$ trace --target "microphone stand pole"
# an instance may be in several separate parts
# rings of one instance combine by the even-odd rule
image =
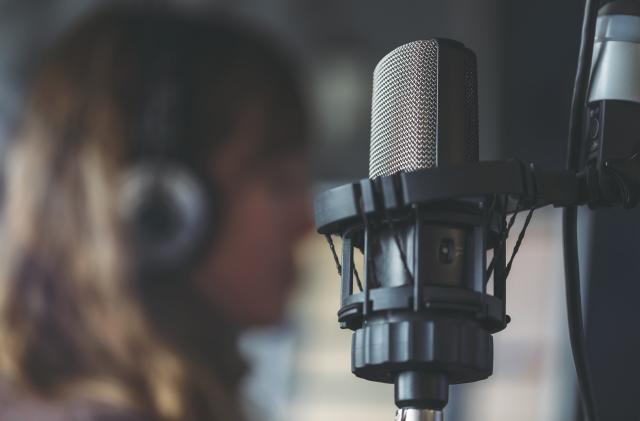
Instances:
[[[424,409],[403,408],[396,411],[396,421],[444,421],[443,412],[438,410]]]

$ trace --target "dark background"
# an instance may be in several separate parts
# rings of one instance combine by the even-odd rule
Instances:
[[[516,157],[545,166],[558,167],[564,164],[569,102],[575,68],[583,2],[574,0],[503,1],[493,0],[411,0],[387,1],[357,0],[275,0],[181,1],[187,7],[231,9],[275,30],[300,56],[314,113],[314,176],[319,186],[367,176],[371,74],[376,62],[391,49],[405,42],[437,36],[459,39],[478,55],[481,159]],[[605,210],[594,212],[583,226],[582,238],[590,238],[583,273],[588,283],[588,342],[601,418],[616,421],[638,419],[636,379],[640,378],[640,333],[636,325],[640,320],[640,306],[635,302],[640,294],[639,271],[640,211]],[[0,5],[0,137],[6,145],[19,116],[24,88],[41,51],[69,23],[101,1],[1,0]],[[563,286],[558,285],[557,294],[564,294]]]

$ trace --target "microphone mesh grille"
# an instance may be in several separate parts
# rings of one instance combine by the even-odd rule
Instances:
[[[425,40],[406,44],[392,51],[379,62],[374,71],[372,106],[372,115],[369,176],[373,177],[390,175],[402,171],[412,171],[423,168],[435,167],[437,162],[438,86],[438,44],[436,40]]]
[[[467,55],[465,58],[465,72],[464,76],[465,94],[465,98],[464,102],[467,127],[465,143],[465,157],[466,161],[471,163],[478,162],[479,158],[479,129],[477,81],[477,66],[474,55]]]
[[[439,41],[435,39],[412,42],[396,48],[382,59],[374,70],[369,171],[370,178],[389,175],[400,172],[409,172],[425,168],[432,168],[438,166],[438,137],[439,75]],[[478,162],[478,121],[476,67],[475,56],[470,50],[464,57],[464,123],[464,138],[460,140],[460,159],[466,162]]]

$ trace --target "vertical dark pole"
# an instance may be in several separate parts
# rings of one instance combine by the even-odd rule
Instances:
[[[418,205],[414,205],[415,218],[414,225],[413,270],[414,292],[414,304],[413,302],[414,311],[419,311],[422,306],[422,284],[420,276],[420,247],[422,235],[421,219]]]
[[[342,254],[341,295],[341,304],[344,305],[347,298],[352,295],[353,291],[353,247],[352,240],[347,233],[343,238]]]
[[[473,235],[473,247],[474,253],[473,272],[472,274],[474,282],[474,291],[479,292],[486,293],[486,287],[485,278],[487,269],[486,256],[486,245],[485,226],[477,226],[471,231],[471,235]]]
[[[365,225],[364,240],[364,247],[363,282],[364,301],[363,306],[363,316],[366,317],[368,313],[369,305],[369,269],[370,247],[370,230],[368,225]]]
[[[494,260],[495,258],[493,277],[494,275],[494,296],[502,300],[506,308],[506,278],[505,274],[506,256],[506,240],[499,247],[494,250]]]

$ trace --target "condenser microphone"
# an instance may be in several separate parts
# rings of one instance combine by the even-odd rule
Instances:
[[[395,400],[399,410],[398,419],[441,419],[439,412],[447,404],[449,384],[480,380],[492,373],[492,339],[482,321],[476,318],[470,301],[464,301],[475,294],[479,300],[484,294],[485,261],[481,257],[485,250],[484,229],[475,229],[465,218],[482,218],[483,211],[478,202],[446,201],[405,214],[389,215],[389,220],[371,227],[366,233],[367,276],[372,284],[371,296],[380,294],[381,299],[409,299],[405,308],[376,312],[375,301],[364,320],[363,327],[354,333],[352,351],[352,369],[356,375],[370,380],[394,382]],[[425,169],[478,162],[478,124],[476,58],[474,53],[459,42],[445,39],[432,39],[412,42],[398,47],[383,58],[374,69],[369,175],[371,179]],[[397,288],[404,288],[410,296],[397,297]]]
[[[510,319],[505,312],[506,280],[534,208],[549,205],[559,206],[596,205],[602,196],[597,185],[601,177],[570,171],[546,171],[517,160],[478,162],[478,116],[475,54],[459,42],[439,38],[405,44],[387,54],[374,69],[369,177],[319,194],[316,198],[315,213],[317,231],[326,236],[341,278],[341,299],[338,319],[342,328],[352,330],[351,371],[361,379],[394,384],[398,421],[442,420],[450,385],[485,380],[493,371],[493,334],[504,329]],[[530,209],[508,262],[506,258],[506,239],[518,210]],[[342,258],[338,258],[332,235],[342,238]],[[359,269],[353,257],[357,249],[365,256]],[[615,203],[605,198],[607,206]],[[493,288],[487,288],[493,278]]]
[[[394,384],[399,420],[442,420],[442,410],[448,401],[449,385],[485,379],[492,374],[493,360],[492,334],[503,329],[508,321],[505,312],[505,273],[504,219],[494,195],[467,195],[476,187],[484,191],[486,185],[473,187],[473,181],[488,182],[492,190],[494,176],[504,169],[520,174],[520,166],[511,164],[488,165],[481,178],[468,180],[462,167],[472,171],[478,164],[478,123],[476,61],[475,54],[459,42],[443,39],[410,42],[390,52],[379,62],[374,71],[369,178],[325,192],[316,198],[316,227],[326,236],[334,252],[331,234],[342,237],[342,262],[333,254],[342,278],[341,305],[338,315],[341,326],[352,330],[352,371],[357,376],[367,380]],[[494,295],[487,293],[487,250],[493,250]],[[364,264],[359,272],[352,257],[356,248],[364,254]],[[498,180],[515,180],[519,178],[497,176]],[[354,291],[354,279],[359,287]]]
[[[478,121],[476,61],[474,53],[459,42],[441,39],[411,42],[390,52],[377,65],[374,72],[369,177],[318,194],[315,204],[316,230],[326,236],[341,278],[341,297],[338,317],[341,327],[352,330],[351,363],[352,373],[366,380],[394,384],[398,421],[441,420],[448,400],[449,385],[472,382],[490,377],[493,369],[493,334],[504,329],[509,321],[505,311],[507,277],[534,209],[544,206],[634,206],[640,196],[640,12],[637,1],[621,0],[609,4],[600,11],[588,99],[586,167],[548,171],[517,160],[478,162]],[[506,258],[506,238],[519,210],[530,209],[508,262]],[[332,236],[342,239],[342,259],[337,255]],[[585,28],[593,27],[595,14],[585,14]],[[354,254],[357,249],[364,255],[362,266],[355,265]],[[578,81],[586,80],[579,71]],[[584,68],[582,53],[579,69]]]

